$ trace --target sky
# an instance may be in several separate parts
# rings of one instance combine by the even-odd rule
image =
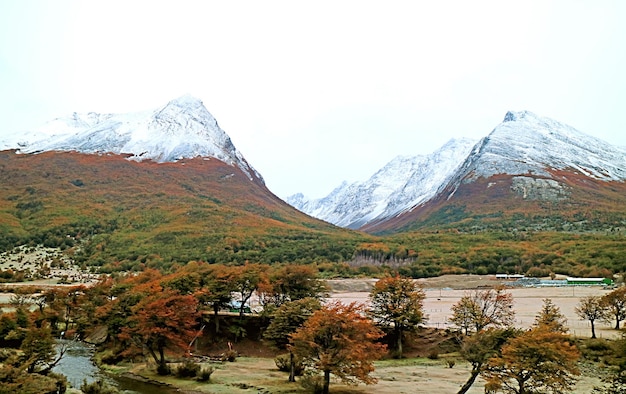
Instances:
[[[268,187],[282,199],[299,191],[312,198],[324,197],[343,181],[353,182],[367,179],[397,155],[429,154],[452,138],[483,138],[501,122],[508,110],[526,110],[555,119],[615,145],[626,146],[626,2],[618,0],[466,1],[208,1],[70,1],[0,0],[0,138],[41,126],[47,121],[76,112],[120,113],[155,109],[186,93],[200,98],[250,164],[262,174]]]

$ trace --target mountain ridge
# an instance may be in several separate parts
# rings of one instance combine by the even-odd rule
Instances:
[[[428,171],[446,173],[444,177],[436,178],[421,177],[414,168],[407,166],[397,169],[406,172],[403,176],[408,179],[414,177],[413,182],[407,183],[410,187],[381,190],[376,180],[377,174],[390,166],[393,160],[367,180],[361,183],[341,186],[332,193],[334,200],[326,198],[310,201],[302,196],[291,197],[286,200],[306,213],[341,226],[375,233],[378,229],[393,230],[394,226],[388,225],[384,222],[403,222],[406,226],[407,220],[397,219],[405,214],[416,219],[423,207],[436,200],[441,204],[454,200],[455,194],[462,185],[505,175],[509,175],[509,194],[514,197],[521,189],[524,199],[530,194],[548,199],[558,195],[562,199],[568,199],[568,178],[587,177],[595,181],[623,183],[626,178],[626,149],[611,145],[601,140],[583,133],[569,126],[546,117],[541,117],[529,111],[509,112],[505,116],[503,122],[498,125],[486,136],[464,151],[462,157],[455,157],[455,165],[440,169],[436,167]],[[362,211],[363,201],[368,201],[368,196],[377,192],[385,196],[378,200],[378,212],[373,209],[367,212]],[[380,211],[381,206],[390,207],[399,196],[403,196],[403,210],[388,209]],[[355,219],[347,214],[343,216],[336,214],[345,212],[361,212],[360,219]],[[431,156],[447,149],[446,144]],[[391,179],[400,176],[389,171]],[[337,195],[343,195],[343,200],[337,201]],[[334,201],[334,206],[324,205]],[[313,206],[317,207],[314,211],[309,208]],[[346,226],[346,217],[350,223]],[[485,187],[490,187],[488,181]]]
[[[120,114],[102,114],[91,112],[84,114],[74,113],[68,116],[55,119],[28,133],[0,141],[0,149],[16,149],[21,153],[34,153],[46,151],[69,151],[73,150],[84,153],[104,153],[127,154],[130,160],[152,160],[158,162],[172,162],[186,158],[203,157],[212,157],[239,168],[247,174],[249,179],[256,178],[263,182],[262,176],[252,167],[235,147],[230,138],[219,126],[217,121],[200,100],[190,95],[184,95],[154,110]]]
[[[390,216],[398,214],[431,197],[435,194],[438,188],[452,173],[475,142],[470,139],[452,139],[439,149],[429,155],[407,156],[397,156],[374,174],[368,181],[349,184],[345,182],[326,197],[318,200],[308,200],[301,195],[296,195],[286,198],[288,202],[307,213],[340,226],[355,229],[382,216]],[[421,185],[430,186],[423,189],[417,189]],[[328,206],[328,203],[339,202],[334,206]],[[412,169],[406,172],[400,171],[405,168]],[[358,201],[355,196],[361,196]],[[350,203],[356,200],[356,205]]]

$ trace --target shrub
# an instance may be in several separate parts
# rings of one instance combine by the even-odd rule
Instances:
[[[110,365],[114,365],[122,361],[123,357],[119,354],[119,350],[118,352],[111,350],[106,349],[108,350],[103,351],[100,356],[100,361],[105,364]]]
[[[526,273],[527,276],[532,277],[545,277],[550,276],[551,272],[551,270],[550,269],[533,266]]]
[[[215,370],[213,367],[210,366],[206,368],[202,368],[197,375],[196,380],[203,382],[209,381],[212,374]]]
[[[280,371],[289,373],[291,370],[291,363],[289,354],[282,354],[277,356],[274,360],[277,367]],[[294,370],[295,376],[301,376],[304,370],[304,367],[300,359],[294,357]]]
[[[303,388],[308,392],[315,394],[319,394],[323,393],[323,386],[324,380],[322,376],[317,374],[309,374],[311,373],[305,375],[300,379],[300,383]]]
[[[448,359],[446,362],[449,368],[453,368],[455,365],[455,360],[453,359]]]
[[[430,350],[427,356],[428,359],[435,360],[439,358],[439,352],[437,349],[434,349]]]
[[[182,364],[178,365],[175,372],[176,376],[180,378],[192,378],[197,376],[200,370],[200,365],[190,360],[185,360]]]
[[[15,350],[7,348],[0,348],[0,362],[3,362],[16,355],[17,353]]]
[[[166,364],[158,364],[157,368],[156,370],[158,375],[164,376],[169,375],[172,373],[170,366]]]
[[[238,356],[238,355],[237,351],[230,349],[222,354],[221,357],[221,361],[225,361],[234,362]]]
[[[607,339],[591,339],[583,341],[579,347],[584,358],[596,362],[598,362],[605,357],[609,356],[613,353],[613,349],[611,344]]]
[[[117,394],[120,392],[116,388],[105,383],[104,381],[100,380],[89,383],[84,379],[82,386],[81,384],[80,390],[85,394]]]

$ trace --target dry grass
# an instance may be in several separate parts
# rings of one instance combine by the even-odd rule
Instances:
[[[331,381],[331,392],[337,394],[376,393],[386,394],[417,393],[454,393],[468,379],[471,367],[459,359],[453,368],[449,368],[443,360],[421,359],[388,360],[376,362],[376,370],[373,375],[378,378],[378,383],[374,385],[347,386],[337,381]],[[209,383],[201,383],[190,380],[183,380],[172,377],[160,377],[144,365],[135,365],[132,372],[148,378],[166,383],[176,387],[183,393],[210,393],[214,394],[231,393],[306,393],[299,383],[289,383],[287,373],[278,371],[272,359],[262,358],[239,358],[235,363],[209,364],[216,368]],[[590,376],[582,376],[573,393],[586,394],[595,386],[600,384],[600,379]],[[479,378],[468,393],[472,394],[484,393],[484,382]]]

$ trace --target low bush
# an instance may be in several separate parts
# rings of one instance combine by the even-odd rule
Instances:
[[[81,384],[80,390],[85,394],[118,394],[120,393],[118,389],[105,383],[104,381],[100,380],[89,383],[84,379],[82,386]]]
[[[323,393],[323,377],[317,374],[307,373],[300,379],[300,383],[303,388],[308,392],[315,394],[319,394]]]
[[[170,366],[166,364],[159,364],[156,370],[158,375],[165,376],[170,375],[172,372]]]
[[[200,365],[190,360],[185,360],[184,362],[176,367],[175,373],[177,377],[182,378],[192,378],[197,376],[201,369]]]
[[[291,370],[291,358],[289,354],[282,354],[277,356],[274,360],[277,367],[280,371],[289,373]],[[304,367],[300,359],[294,357],[294,370],[295,376],[301,376],[304,370]]]
[[[212,367],[205,367],[207,368],[202,368],[198,373],[196,379],[197,380],[201,382],[205,382],[210,380],[212,373],[216,370]]]
[[[225,352],[221,355],[221,361],[223,361],[234,362],[238,356],[238,355],[237,351],[231,349]]]

